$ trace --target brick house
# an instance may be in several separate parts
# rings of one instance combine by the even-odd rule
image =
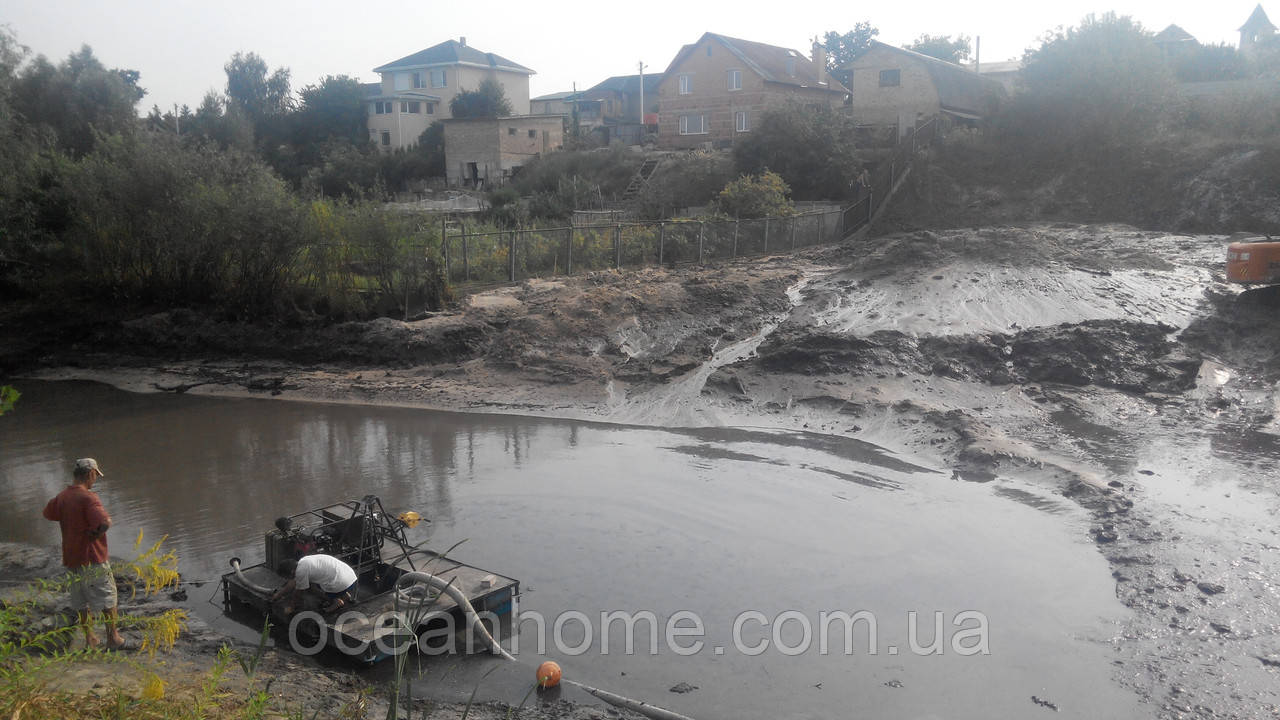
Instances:
[[[944,114],[962,122],[973,123],[988,115],[1006,94],[1000,82],[958,65],[912,51],[874,41],[847,66],[851,80],[853,118],[861,125],[897,125],[900,135],[916,125],[918,118]]]
[[[665,149],[688,149],[705,145],[728,146],[737,136],[748,132],[766,108],[791,102],[835,106],[843,103],[850,91],[827,74],[825,50],[815,43],[812,59],[791,49],[728,37],[707,32],[696,43],[682,47],[658,82],[659,124],[659,147]]]
[[[387,150],[411,146],[432,122],[451,118],[450,101],[462,90],[475,90],[483,80],[493,78],[502,86],[515,114],[529,114],[529,77],[534,71],[497,55],[468,46],[465,38],[450,40],[375,68],[382,78],[379,84],[367,86],[366,93],[370,139]]]
[[[479,189],[489,189],[503,185],[525,164],[535,157],[559,149],[563,146],[563,118],[559,115],[525,115],[496,118],[451,119],[444,121],[444,133],[447,182],[452,187],[469,187]]]

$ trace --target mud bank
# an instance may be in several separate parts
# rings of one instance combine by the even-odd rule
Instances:
[[[1221,279],[1224,236],[1169,235],[1122,226],[1058,224],[907,233],[703,271],[657,270],[528,283],[472,296],[457,310],[408,322],[386,320],[343,326],[310,338],[265,329],[222,327],[175,312],[139,319],[93,345],[45,356],[37,377],[101,379],[134,390],[256,395],[539,414],[658,425],[734,425],[799,429],[857,438],[952,467],[957,481],[1032,482],[1088,508],[1094,520],[1090,535],[1114,570],[1117,594],[1136,614],[1115,643],[1115,675],[1160,717],[1248,717],[1280,711],[1277,588],[1276,532],[1268,521],[1280,508],[1280,494],[1270,477],[1280,466],[1275,389],[1280,320],[1268,293],[1241,295]],[[1009,489],[1011,502],[1036,502]]]

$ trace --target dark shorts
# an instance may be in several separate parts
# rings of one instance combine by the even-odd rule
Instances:
[[[352,583],[349,587],[342,591],[338,592],[326,592],[325,596],[330,599],[335,599],[345,594],[351,593],[355,588],[359,581]]]

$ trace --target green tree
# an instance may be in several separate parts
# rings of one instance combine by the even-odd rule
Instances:
[[[789,199],[790,189],[780,175],[767,170],[757,175],[744,175],[726,185],[715,199],[715,206],[720,213],[735,218],[749,219],[790,215],[793,211],[793,205]]]
[[[331,138],[345,139],[353,144],[360,145],[368,141],[366,104],[363,91],[357,79],[345,75],[333,76],[325,76],[319,83],[305,86],[300,90],[301,104],[296,114],[294,142],[298,144],[312,143]]]
[[[950,35],[935,35],[923,34],[905,48],[925,55],[956,64],[959,64],[969,59],[972,51],[970,38],[962,34],[958,35],[953,39]]]
[[[1131,18],[1108,13],[1100,18],[1090,15],[1077,27],[1057,31],[1046,38],[1040,47],[1026,51],[1022,73],[1023,91],[1016,96],[1002,125],[1021,139],[1027,151],[1064,158],[1080,153],[1108,155],[1114,159],[1133,149],[1159,129],[1161,123],[1168,118],[1168,103],[1174,92],[1173,74],[1158,48],[1150,40],[1150,34]]]
[[[502,87],[494,78],[488,78],[481,82],[475,91],[462,90],[449,102],[452,118],[493,118],[513,115],[512,107]]]
[[[91,152],[99,135],[131,134],[136,126],[136,105],[145,92],[137,86],[138,75],[135,71],[106,68],[94,55],[91,48],[86,45],[56,66],[41,55],[20,71],[13,86],[13,109],[29,126],[49,128],[56,136],[58,147],[77,157]]]
[[[805,200],[846,198],[860,167],[855,146],[855,125],[850,117],[827,106],[812,108],[792,104],[765,110],[760,121],[745,138],[735,143],[732,153],[739,173],[756,174],[771,171],[778,173],[789,186],[796,198]]]
[[[858,22],[853,29],[842,34],[834,31],[825,32],[823,45],[827,53],[827,70],[848,88],[851,79],[847,67],[856,57],[868,48],[875,37],[879,34],[879,30],[867,22]]]
[[[267,117],[284,114],[293,109],[294,105],[290,86],[290,71],[286,68],[278,68],[269,75],[267,63],[254,52],[245,53],[237,52],[224,67],[227,78],[226,92],[228,103],[238,106],[256,125]]]
[[[1180,82],[1196,82],[1244,79],[1250,76],[1251,72],[1247,58],[1235,48],[1227,44],[1207,45],[1196,45],[1175,54],[1171,59],[1175,75]]]

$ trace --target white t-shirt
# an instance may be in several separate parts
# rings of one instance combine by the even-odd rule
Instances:
[[[332,556],[321,554],[312,554],[299,559],[295,574],[296,589],[307,590],[313,583],[326,593],[337,593],[343,591],[356,582],[357,576],[353,569],[344,562]]]

